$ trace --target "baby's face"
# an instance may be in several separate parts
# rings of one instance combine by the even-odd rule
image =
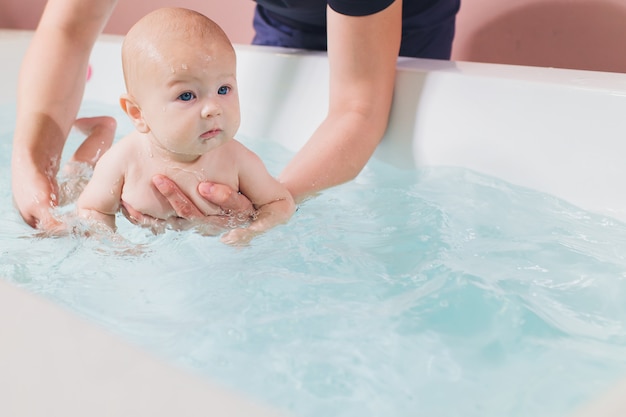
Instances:
[[[236,57],[229,44],[203,41],[187,42],[167,40],[158,45],[147,60],[141,79],[137,80],[137,99],[142,110],[142,114],[156,145],[175,154],[177,158],[191,160],[221,145],[234,136],[240,125],[240,111],[236,79]]]

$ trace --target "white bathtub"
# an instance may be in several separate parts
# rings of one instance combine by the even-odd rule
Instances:
[[[617,74],[486,64],[400,59],[391,124],[374,157],[405,167],[433,165],[451,165],[465,167],[561,197],[585,209],[626,220],[626,195],[620,186],[626,175],[626,140],[626,75]],[[164,363],[50,303],[0,280],[0,415],[12,416],[182,415],[221,407],[221,415],[278,415],[273,411],[250,402],[205,380]],[[241,135],[272,138],[292,149],[299,149],[325,114],[327,98],[327,62],[324,54],[237,45],[242,120]],[[116,104],[123,85],[119,58],[120,38],[104,36],[96,46],[91,62],[93,70],[84,99]],[[0,54],[3,64],[0,91],[0,104],[15,102],[17,76],[21,58],[30,38],[30,32],[0,31]],[[623,415],[626,405],[618,400],[626,388],[619,387],[578,415]]]

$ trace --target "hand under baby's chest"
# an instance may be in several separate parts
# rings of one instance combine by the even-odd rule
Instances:
[[[154,175],[164,175],[173,181],[194,205],[206,215],[221,214],[220,208],[206,201],[197,190],[199,183],[207,181],[228,185],[235,190],[238,190],[237,174],[231,164],[213,163],[210,170],[204,168],[198,164],[178,164],[172,163],[166,165],[149,162],[142,164],[138,164],[127,173],[122,191],[121,199],[138,211],[156,218],[165,219],[178,216],[167,199],[161,194],[153,183]]]

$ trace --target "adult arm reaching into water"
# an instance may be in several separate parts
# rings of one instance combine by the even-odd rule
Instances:
[[[12,157],[12,184],[14,200],[24,220],[33,227],[47,229],[57,226],[57,221],[53,218],[50,208],[58,204],[58,187],[56,176],[59,169],[60,157],[67,136],[75,120],[83,94],[90,52],[97,37],[113,9],[114,1],[75,1],[50,0],[47,5],[22,63],[18,84],[17,115]]]
[[[387,127],[395,80],[396,62],[400,46],[402,22],[402,0],[397,0],[385,9],[374,14],[363,16],[346,16],[327,6],[327,39],[330,70],[328,114],[309,140],[290,162],[280,175],[279,180],[285,184],[297,201],[310,194],[353,179],[365,165],[378,145]]]

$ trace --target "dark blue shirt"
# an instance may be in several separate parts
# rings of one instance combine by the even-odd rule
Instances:
[[[261,6],[275,18],[293,27],[320,26],[326,26],[326,6],[328,5],[334,10],[341,14],[352,16],[362,16],[376,13],[383,10],[393,3],[394,0],[255,0]],[[416,15],[434,5],[439,0],[405,0],[403,3],[403,17],[408,17]]]
[[[394,0],[255,0],[258,6],[255,13],[254,24],[256,34],[253,40],[253,44],[320,50],[327,49],[326,28],[326,10],[327,6],[341,14],[352,16],[363,16],[379,12],[390,6]],[[402,12],[402,41],[399,55],[404,56],[445,59],[449,59],[455,30],[455,18],[460,6],[460,0],[404,0]]]

